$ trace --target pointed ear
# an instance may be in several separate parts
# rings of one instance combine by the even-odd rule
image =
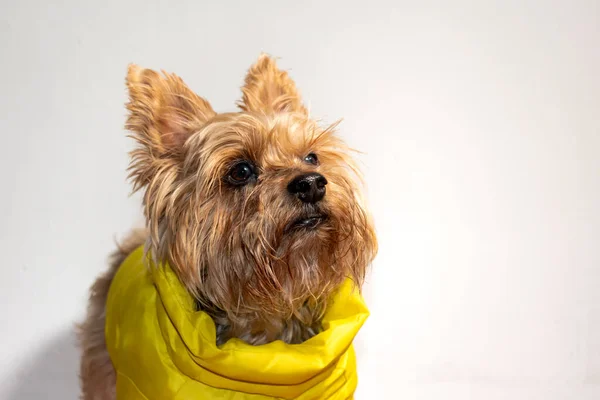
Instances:
[[[129,111],[126,127],[141,146],[132,153],[131,175],[135,178],[135,184],[136,188],[143,186],[152,179],[157,170],[163,169],[170,163],[175,163],[181,155],[181,151],[186,139],[216,114],[208,102],[191,91],[181,79],[175,75],[164,73],[160,74],[152,70],[141,68],[135,65],[130,65],[128,71],[126,82],[129,93],[129,102],[126,107]]]
[[[287,72],[278,69],[275,60],[265,54],[261,55],[254,65],[250,68],[245,79],[245,83],[242,89],[243,97],[241,102],[238,102],[238,106],[245,111],[288,112],[300,112],[306,114],[308,113],[302,103],[300,95],[293,80],[289,76]]]

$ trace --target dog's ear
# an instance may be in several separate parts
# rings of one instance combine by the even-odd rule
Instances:
[[[300,95],[293,80],[289,77],[288,73],[279,69],[276,64],[275,60],[265,54],[261,55],[254,65],[250,68],[246,76],[244,85],[242,88],[243,98],[237,105],[245,111],[280,112],[298,112],[308,114],[302,103]]]
[[[136,188],[147,185],[157,172],[179,161],[182,155],[182,147],[188,137],[216,114],[208,102],[191,91],[181,79],[174,75],[141,68],[135,65],[130,65],[128,71],[126,82],[129,93],[129,102],[127,106],[129,113],[126,128],[132,132],[134,137],[141,146],[132,153],[131,175],[134,179]]]

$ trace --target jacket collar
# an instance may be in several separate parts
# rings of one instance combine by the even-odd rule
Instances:
[[[312,338],[300,344],[291,345],[279,341],[257,346],[250,345],[238,339],[232,339],[220,347],[216,346],[216,334],[214,322],[209,315],[195,308],[194,300],[168,265],[152,269],[152,278],[158,294],[157,309],[158,323],[172,361],[178,369],[190,378],[211,386],[227,389],[278,397],[284,387],[286,393],[296,392],[301,394],[328,378],[342,356],[346,357],[353,340],[369,314],[362,298],[350,280],[346,281],[333,296],[324,315],[323,324],[324,330]]]

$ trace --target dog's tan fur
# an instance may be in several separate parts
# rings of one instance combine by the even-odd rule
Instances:
[[[80,369],[80,377],[82,385],[82,398],[86,400],[109,400],[116,398],[115,387],[116,382],[115,373],[106,346],[104,333],[105,323],[105,306],[109,288],[115,274],[120,266],[130,253],[144,243],[147,238],[147,232],[143,230],[134,230],[124,239],[110,258],[108,271],[98,278],[90,290],[90,299],[85,322],[79,326],[80,345],[82,353]]]
[[[278,340],[298,344],[321,331],[320,322],[330,293],[349,277],[360,287],[377,247],[373,228],[360,196],[358,171],[353,164],[349,149],[335,134],[335,124],[323,129],[310,117],[289,74],[278,69],[273,59],[263,54],[249,71],[242,89],[241,112],[217,114],[207,101],[193,93],[177,76],[131,66],[127,78],[130,99],[127,127],[140,146],[132,152],[131,173],[135,190],[144,190],[144,205],[148,234],[137,233],[124,243],[113,258],[109,272],[93,285],[87,319],[81,328],[82,357],[81,372],[84,399],[114,399],[114,372],[104,344],[104,305],[112,277],[128,253],[143,243],[157,262],[168,262],[197,301],[199,308],[211,315],[217,327],[217,343],[236,337],[256,345]],[[317,172],[327,178],[326,196],[317,204],[307,204],[290,195],[288,185],[296,176]],[[252,163],[256,170],[252,179],[239,186],[231,184],[231,171],[240,161]],[[316,212],[326,217],[313,229],[293,230],[294,223]],[[318,162],[306,163],[306,154],[318,154]]]

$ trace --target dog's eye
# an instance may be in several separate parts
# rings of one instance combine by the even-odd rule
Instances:
[[[229,182],[235,185],[242,185],[247,183],[254,175],[254,168],[250,163],[246,162],[239,162],[230,169],[227,177]]]
[[[309,153],[306,157],[305,155],[304,161],[308,163],[313,165],[317,165],[318,163],[318,159],[315,153]]]

